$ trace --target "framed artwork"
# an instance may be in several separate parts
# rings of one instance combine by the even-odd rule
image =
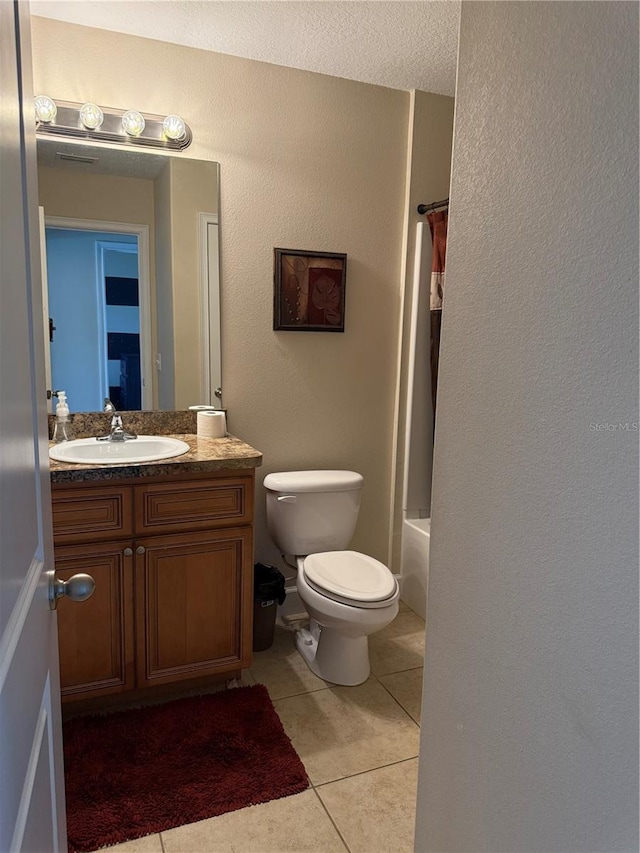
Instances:
[[[344,332],[346,268],[347,254],[274,248],[274,330]]]

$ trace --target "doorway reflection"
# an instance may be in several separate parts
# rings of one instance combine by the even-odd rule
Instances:
[[[110,398],[118,410],[136,410],[142,408],[143,375],[140,356],[148,344],[143,338],[144,325],[141,321],[139,242],[135,234],[47,225],[45,229],[49,318],[49,343],[51,359],[51,387],[66,390],[73,411],[101,410],[105,398]]]

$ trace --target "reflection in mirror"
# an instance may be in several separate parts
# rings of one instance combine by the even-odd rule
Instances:
[[[48,375],[47,388],[66,390],[72,411],[101,411],[105,397],[112,399],[117,409],[182,409],[197,403],[222,405],[215,392],[221,385],[220,350],[218,217],[219,209],[219,164],[187,159],[182,157],[73,143],[38,138],[38,173],[43,253],[47,260],[43,272]]]

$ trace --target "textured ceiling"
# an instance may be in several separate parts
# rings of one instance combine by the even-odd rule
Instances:
[[[454,95],[459,9],[459,0],[369,1],[297,0],[170,0],[32,0],[31,9],[33,14],[277,64],[400,89],[416,89],[450,95]]]

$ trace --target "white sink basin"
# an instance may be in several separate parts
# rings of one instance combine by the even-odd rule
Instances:
[[[142,436],[122,442],[99,441],[94,438],[84,438],[62,443],[50,448],[49,453],[50,458],[62,462],[100,465],[137,463],[161,460],[181,455],[189,450],[189,445],[183,441],[166,436]]]

